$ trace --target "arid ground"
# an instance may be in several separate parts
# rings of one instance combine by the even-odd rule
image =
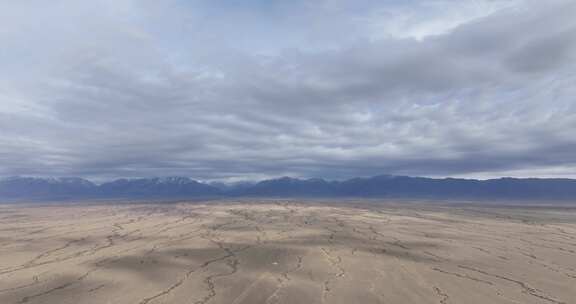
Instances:
[[[267,303],[401,303],[576,303],[576,208],[482,207],[470,205],[429,205],[413,203],[330,203],[265,200],[236,202],[231,201],[159,204],[91,204],[30,206],[0,205],[0,303],[95,303],[99,304],[114,303],[152,304],[159,303],[244,303],[248,304]]]

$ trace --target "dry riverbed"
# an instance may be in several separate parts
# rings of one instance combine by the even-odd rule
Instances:
[[[128,303],[141,304],[174,303],[206,304],[211,303],[255,304],[260,303],[402,303],[554,303],[576,303],[576,210],[569,208],[504,208],[390,203],[329,203],[270,200],[249,202],[206,202],[159,204],[123,204],[117,205],[91,204],[30,206],[0,205],[0,303],[71,303]]]

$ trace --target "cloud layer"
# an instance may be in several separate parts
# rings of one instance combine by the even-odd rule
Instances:
[[[384,173],[435,176],[575,176],[576,152],[576,2],[568,0],[538,1],[361,1],[328,0],[320,1],[163,1],[135,0],[49,1],[5,1],[0,6],[0,165],[0,175],[31,175],[80,176],[98,178],[182,175],[203,179],[242,179],[287,175],[309,177],[343,178]]]

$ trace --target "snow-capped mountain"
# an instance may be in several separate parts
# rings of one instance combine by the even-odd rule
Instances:
[[[198,196],[215,195],[219,193],[218,189],[209,185],[198,182],[187,177],[167,177],[163,178],[151,178],[129,179],[120,179],[100,185],[98,188],[99,195],[106,196],[194,196]]]
[[[252,196],[257,197],[397,197],[447,199],[498,199],[547,200],[558,199],[576,201],[576,179],[546,179],[528,178],[524,179],[506,178],[483,180],[448,178],[441,179],[401,176],[382,175],[368,178],[358,178],[342,181],[328,181],[321,179],[302,179],[286,177],[261,181],[256,183],[247,182],[227,184],[221,183],[202,183],[186,177],[141,178],[135,179],[119,179],[98,185],[81,178],[54,178],[12,177],[0,180],[0,201],[10,199],[50,199],[69,198],[73,199],[90,198],[178,198],[219,196],[224,197]]]
[[[0,181],[0,197],[15,197],[38,198],[50,197],[71,196],[81,196],[94,195],[98,187],[93,183],[85,179],[72,177],[73,178],[47,178],[25,177],[10,177]]]

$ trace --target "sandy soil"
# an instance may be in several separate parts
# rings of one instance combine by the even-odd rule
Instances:
[[[464,206],[435,206],[391,204],[354,206],[347,203],[332,204],[275,200],[255,202],[222,202],[170,204],[41,206],[28,207],[0,205],[0,303],[99,303],[124,303],[145,304],[168,303],[246,303],[441,303],[576,303],[576,210],[536,208],[491,208]]]

